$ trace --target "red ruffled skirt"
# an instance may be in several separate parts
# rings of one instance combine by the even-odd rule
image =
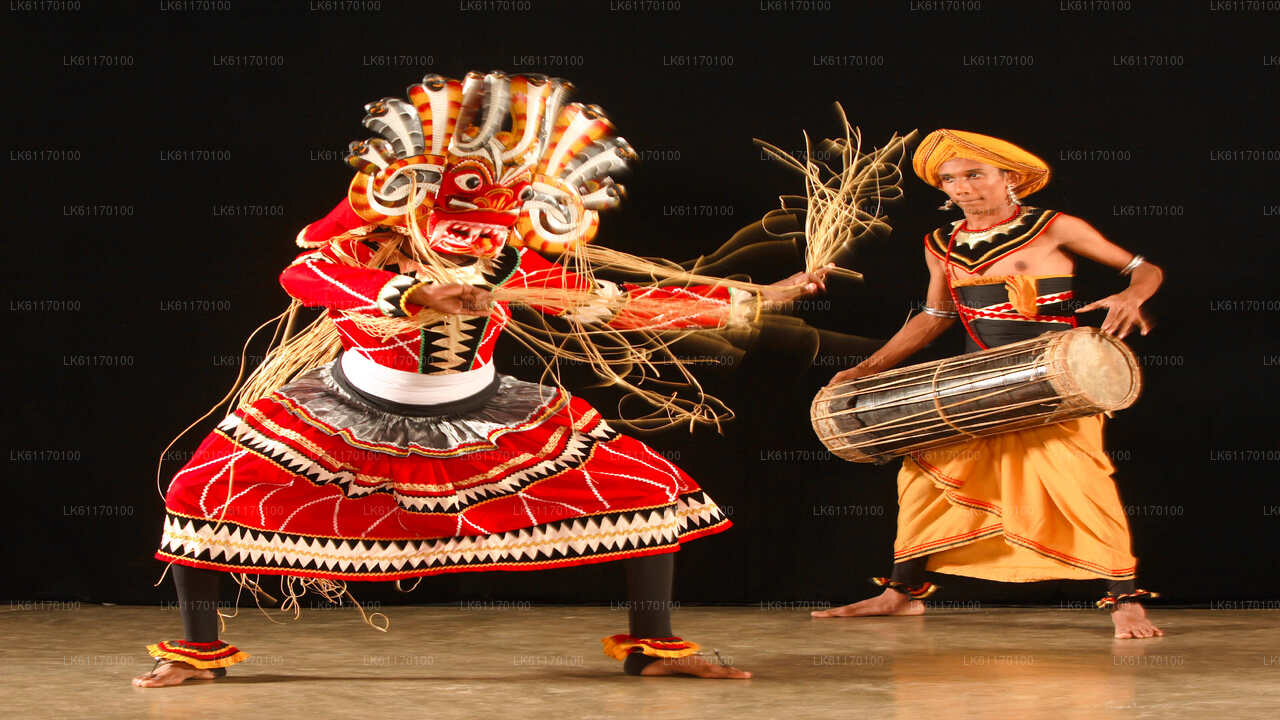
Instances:
[[[691,478],[647,445],[614,431],[589,404],[560,390],[501,375],[485,394],[446,406],[382,407],[350,386],[330,363],[225,418],[174,477],[167,494],[163,538],[156,558],[205,569],[350,580],[390,580],[462,571],[543,569],[675,551],[683,541],[728,529],[731,523]]]

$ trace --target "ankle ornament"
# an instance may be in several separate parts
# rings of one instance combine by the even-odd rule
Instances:
[[[678,658],[696,654],[700,649],[699,644],[677,637],[655,638],[639,638],[624,634],[617,634],[602,639],[604,654],[622,662],[633,652],[660,658]]]
[[[1155,592],[1137,588],[1134,592],[1116,595],[1109,592],[1098,601],[1095,604],[1097,608],[1112,611],[1114,611],[1119,605],[1129,603],[1158,598],[1159,594]]]
[[[941,587],[927,581],[914,587],[888,577],[873,577],[870,581],[878,586],[887,588],[898,592],[918,600],[926,598],[930,596]]]
[[[181,640],[165,641],[147,646],[148,654],[158,661],[168,660],[187,663],[198,669],[211,669],[224,668],[247,660],[250,655],[227,643],[218,641],[204,643]]]

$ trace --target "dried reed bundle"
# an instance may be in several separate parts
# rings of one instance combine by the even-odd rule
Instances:
[[[844,249],[873,230],[890,228],[882,211],[883,201],[901,198],[901,166],[907,143],[914,138],[916,130],[901,136],[896,133],[882,146],[863,153],[861,131],[851,125],[841,104],[836,103],[835,107],[844,131],[843,137],[824,140],[819,153],[815,153],[809,135],[805,133],[805,158],[798,158],[763,140],[754,140],[766,153],[805,176],[806,196],[785,195],[780,197],[781,207],[765,215],[765,228],[770,217],[782,213],[805,212],[806,270],[811,272],[828,264]],[[836,267],[837,274],[861,278],[861,273]],[[828,155],[838,159],[838,165],[827,160]]]

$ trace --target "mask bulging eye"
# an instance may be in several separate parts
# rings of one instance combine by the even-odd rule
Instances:
[[[468,191],[473,191],[477,190],[481,187],[483,182],[481,177],[475,173],[464,173],[456,176],[454,182],[461,188]]]
[[[532,187],[525,187],[521,192],[518,199],[522,202],[528,202],[534,199],[535,192]]]

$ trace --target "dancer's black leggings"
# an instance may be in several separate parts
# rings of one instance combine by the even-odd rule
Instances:
[[[217,614],[217,607],[219,599],[219,584],[222,573],[175,564],[171,568],[177,592],[179,607],[184,627],[185,639],[194,642],[213,642],[218,640],[219,622]]]
[[[629,607],[629,634],[635,637],[650,638],[672,637],[670,614],[673,587],[674,553],[659,554],[623,560],[627,583]],[[220,577],[222,573],[175,564],[172,568],[186,640],[197,642],[212,642],[218,639],[219,622],[217,615]],[[636,674],[656,658],[639,654],[631,654],[623,666],[628,674]]]
[[[894,564],[891,579],[905,584],[910,587],[917,587],[925,582],[925,573],[928,556],[921,556],[912,559]],[[1114,595],[1119,595],[1133,593],[1136,589],[1136,580],[1131,579],[1127,580],[1108,580],[1108,590]]]

